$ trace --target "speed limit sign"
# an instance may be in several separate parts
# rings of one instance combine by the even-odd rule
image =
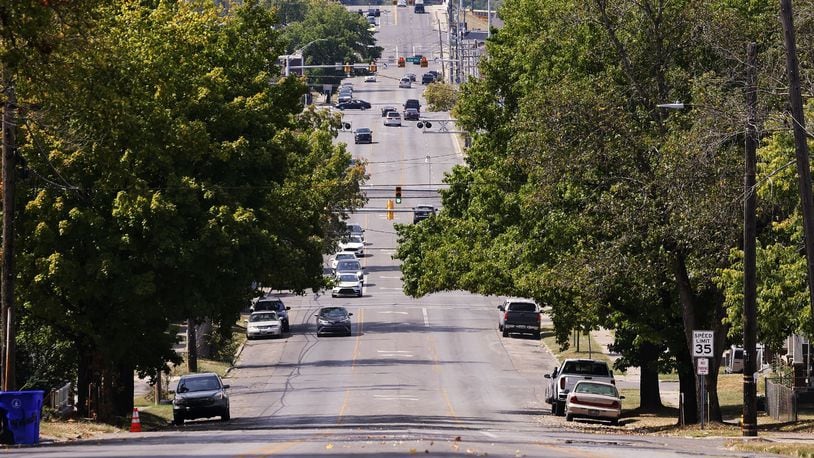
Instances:
[[[693,357],[713,357],[714,351],[714,332],[706,330],[693,330],[693,336],[692,351]]]

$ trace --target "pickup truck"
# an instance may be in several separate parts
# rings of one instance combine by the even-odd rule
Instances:
[[[532,334],[536,339],[540,339],[541,321],[541,309],[536,303],[527,299],[506,299],[502,304],[497,307],[500,312],[498,323],[498,328],[502,333],[503,337],[508,337],[510,333],[521,333]]]
[[[609,383],[615,385],[614,377],[606,362],[587,359],[566,359],[559,368],[555,368],[553,374],[545,374],[543,377],[550,380],[545,392],[546,402],[550,404],[552,414],[559,416],[564,416],[567,395],[580,380],[589,380]]]

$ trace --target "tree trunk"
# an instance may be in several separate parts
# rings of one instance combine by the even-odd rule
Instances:
[[[117,368],[117,373],[114,382],[113,398],[114,414],[120,417],[125,417],[132,413],[134,402],[134,368],[129,364],[119,364]]]
[[[187,319],[187,360],[189,372],[194,373],[198,372],[197,355],[197,336],[195,320],[191,319]]]
[[[91,380],[90,371],[90,363],[88,350],[77,342],[76,347],[79,354],[77,360],[78,360],[77,371],[77,387],[76,387],[78,399],[77,406],[77,413],[80,418],[89,418],[91,413],[89,393]]]
[[[680,392],[684,394],[684,420],[685,424],[695,424],[699,421],[696,398],[697,400],[696,379],[693,365],[687,362],[688,358],[686,357],[678,361],[678,367]],[[680,417],[678,422],[681,423]]]
[[[697,383],[693,359],[691,355],[692,341],[692,332],[696,326],[695,303],[695,294],[687,271],[685,255],[678,253],[673,253],[672,266],[678,291],[682,314],[682,318],[684,327],[685,347],[683,351],[677,352],[681,391],[684,395],[684,415],[686,424],[693,424],[698,422],[702,407],[698,398],[699,392],[696,385]]]
[[[643,411],[656,411],[662,407],[662,403],[660,397],[660,391],[658,375],[658,347],[648,342],[644,342],[639,346],[640,374],[640,409]]]

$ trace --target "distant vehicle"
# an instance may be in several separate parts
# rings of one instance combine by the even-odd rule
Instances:
[[[405,110],[409,108],[413,108],[420,112],[420,107],[421,107],[420,103],[418,99],[409,99],[402,105]]]
[[[376,20],[375,16],[367,16],[367,20],[369,24],[374,25],[376,24]]]
[[[416,76],[414,73],[407,73],[403,76],[406,77],[407,77],[412,81],[410,82],[415,82],[417,77]]]
[[[363,110],[371,108],[371,104],[363,100],[357,99],[352,99],[352,100],[344,102],[337,103],[334,107],[340,110],[351,109],[358,109]]]
[[[195,373],[181,376],[175,391],[175,396],[172,402],[173,410],[173,420],[176,425],[183,425],[184,421],[190,419],[215,417],[220,416],[222,421],[228,421],[230,417],[230,409],[229,398],[226,390],[230,386],[223,384],[220,376],[214,373]]]
[[[376,75],[368,75],[364,77],[364,82],[368,83],[369,82],[376,82],[377,80]]]
[[[364,284],[364,271],[359,261],[347,260],[342,261],[338,262],[335,272],[337,275],[345,273],[354,273]]]
[[[288,311],[292,308],[285,306],[283,302],[279,297],[267,295],[262,297],[256,298],[252,301],[252,305],[250,307],[250,313],[261,311],[274,311],[281,320],[282,324],[282,332],[289,332],[290,329]]]
[[[331,260],[331,269],[335,270],[339,262],[345,260],[353,260],[358,261],[358,259],[355,252],[343,251],[339,251],[341,252],[336,253]]]
[[[384,122],[384,126],[390,126],[401,127],[401,115],[396,111],[390,111],[386,116]]]
[[[407,5],[407,4],[406,0],[397,0],[397,7],[406,7]]]
[[[416,4],[414,7],[414,13],[417,14],[424,14],[425,12],[424,5],[422,4]]]
[[[413,120],[418,121],[420,118],[420,114],[418,110],[414,108],[408,108],[404,110],[403,117],[404,120]]]
[[[363,238],[359,235],[348,235],[340,242],[339,246],[342,251],[355,253],[357,257],[363,257],[365,248]]]
[[[572,391],[567,396],[565,410],[566,421],[571,421],[576,417],[609,420],[612,425],[617,425],[621,414],[621,401],[625,397],[619,395],[617,388],[613,384],[589,380],[577,381]]]
[[[359,128],[354,131],[354,143],[357,144],[363,143],[372,144],[372,130],[368,128]]]
[[[606,362],[586,359],[566,359],[559,368],[555,368],[553,374],[545,374],[544,378],[549,379],[545,394],[545,401],[551,404],[551,412],[558,416],[563,416],[565,412],[567,396],[578,382],[582,380],[588,380],[596,382],[604,382],[615,386],[615,379]]]
[[[419,205],[413,208],[414,217],[413,215],[413,224],[416,224],[436,214],[435,208],[431,205]]]
[[[532,301],[521,299],[506,299],[502,304],[497,306],[500,312],[498,322],[498,327],[504,337],[508,337],[510,333],[528,333],[533,335],[535,339],[540,339],[541,325],[541,310],[539,306]]]
[[[386,117],[387,113],[393,111],[397,111],[397,108],[393,106],[386,106],[381,109],[382,117]]]
[[[337,275],[334,285],[332,288],[332,297],[343,296],[351,296],[362,297],[363,293],[363,285],[356,275],[348,273]]]
[[[399,88],[411,88],[411,86],[412,84],[410,79],[408,78],[401,78],[399,82]]]
[[[360,236],[364,241],[364,234],[365,230],[358,224],[352,223],[346,225],[348,235],[356,235]]]
[[[354,314],[348,312],[344,307],[322,307],[315,315],[317,319],[317,327],[316,334],[319,337],[325,334],[341,334],[347,336],[352,336],[350,317]]]
[[[369,8],[367,14],[369,16],[380,17],[381,13],[380,9],[378,8]]]
[[[282,322],[275,311],[259,311],[251,313],[247,321],[246,334],[248,339],[270,336],[281,337],[283,333],[282,328]]]
[[[352,93],[347,92],[345,93],[340,93],[338,97],[338,103],[346,103],[351,101],[352,99]]]
[[[435,70],[431,70],[426,73],[428,73],[433,74],[435,78],[436,81],[440,81],[442,79],[442,75],[441,72]]]
[[[422,75],[422,84],[425,85],[435,82],[435,78],[436,79],[434,74],[428,72]]]

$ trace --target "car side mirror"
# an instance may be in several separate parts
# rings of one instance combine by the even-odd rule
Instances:
[[[225,384],[224,386],[223,384],[223,389],[229,389],[230,387],[230,385],[229,384]]]
[[[501,311],[505,311],[505,309],[503,305],[499,305],[498,307],[497,305],[497,309]]]

